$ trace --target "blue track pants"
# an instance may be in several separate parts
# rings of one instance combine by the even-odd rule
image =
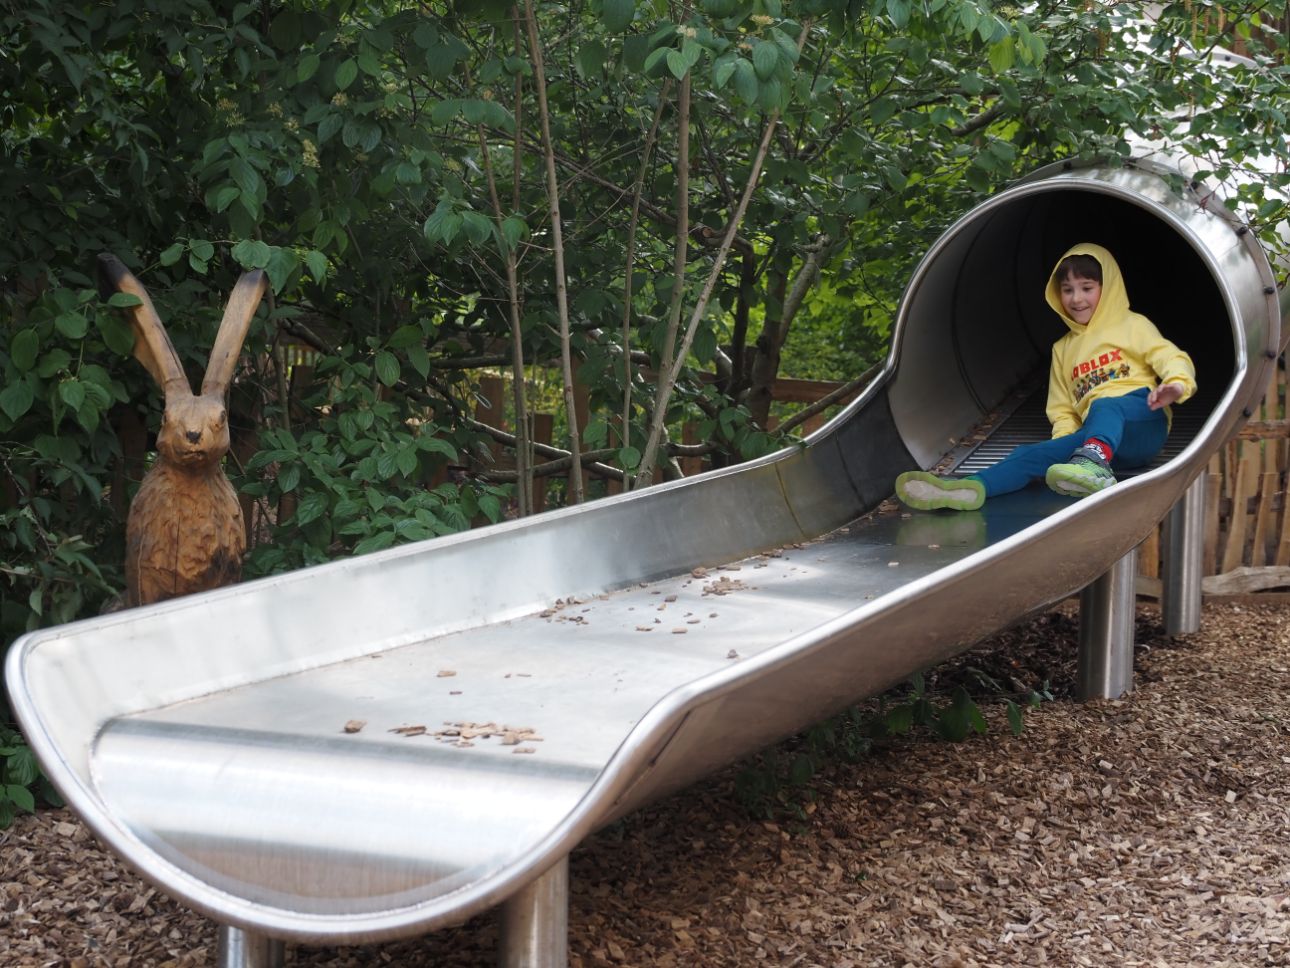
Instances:
[[[1121,396],[1098,399],[1092,403],[1085,422],[1077,432],[1038,443],[1019,446],[1007,456],[990,467],[972,476],[984,484],[987,497],[1009,493],[1021,489],[1034,480],[1043,480],[1050,465],[1064,463],[1088,438],[1096,438],[1112,448],[1112,470],[1130,469],[1150,462],[1161,450],[1167,437],[1168,425],[1164,410],[1151,411],[1147,404],[1148,388],[1141,388]]]

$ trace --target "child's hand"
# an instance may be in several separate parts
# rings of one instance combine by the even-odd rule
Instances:
[[[1178,383],[1166,382],[1153,389],[1149,394],[1147,400],[1149,408],[1154,411],[1176,402],[1183,395],[1183,387]]]

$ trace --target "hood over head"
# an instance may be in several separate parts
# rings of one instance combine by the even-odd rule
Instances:
[[[1113,255],[1105,247],[1092,243],[1080,243],[1071,247],[1061,256],[1050,275],[1045,292],[1047,302],[1074,333],[1081,333],[1105,319],[1118,319],[1130,312],[1129,300],[1121,271]],[[1062,305],[1057,270],[1063,260],[1072,255],[1088,255],[1097,260],[1102,270],[1101,295],[1098,305],[1088,323],[1080,324],[1067,315]]]

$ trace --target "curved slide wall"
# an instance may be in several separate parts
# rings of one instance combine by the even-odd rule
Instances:
[[[1280,345],[1282,312],[1269,263],[1251,234],[1202,191],[1175,192],[1152,162],[1046,169],[968,212],[924,257],[905,292],[886,370],[845,412],[799,447],[744,465],[540,516],[31,634],[14,643],[5,669],[14,711],[52,781],[103,840],[162,889],[226,924],[305,942],[399,937],[459,921],[515,892],[602,824],[965,648],[984,635],[1087,585],[1146,537],[1260,397]],[[970,427],[1047,369],[1048,346],[1059,333],[1040,292],[1053,261],[1070,243],[1103,242],[1120,259],[1134,304],[1195,357],[1206,400],[1198,429],[1170,461],[1079,503],[1031,493],[998,505],[979,533],[929,542],[898,515],[856,520],[888,497],[897,472],[937,462]],[[464,748],[433,735],[449,722],[525,724],[539,736],[520,757],[493,735]],[[946,515],[914,515],[914,525],[946,529]],[[412,738],[391,730],[420,723],[427,735]],[[360,718],[368,725],[351,735],[341,725]]]

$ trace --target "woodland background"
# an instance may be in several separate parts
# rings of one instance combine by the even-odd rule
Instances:
[[[778,376],[854,382],[886,355],[889,323],[912,267],[942,231],[983,198],[1039,165],[1063,158],[1127,155],[1130,137],[1154,138],[1190,153],[1271,246],[1286,215],[1287,10],[1284,3],[991,3],[986,0],[754,0],[418,3],[373,1],[0,0],[0,370],[0,638],[98,613],[122,587],[124,512],[147,463],[161,396],[131,355],[132,335],[122,315],[98,296],[91,273],[98,252],[117,253],[147,285],[182,357],[200,373],[227,294],[243,268],[266,268],[274,291],[253,326],[231,404],[234,446],[226,469],[243,496],[254,531],[245,574],[253,578],[530,512],[544,481],[547,504],[579,501],[681,474],[681,465],[724,466],[790,444],[797,417],[772,399]],[[0,823],[34,805],[35,765],[5,714],[0,720]],[[1219,68],[1200,56],[1216,45],[1242,52],[1252,63]],[[544,419],[554,426],[551,446],[532,443]],[[480,388],[505,375],[505,399]]]

